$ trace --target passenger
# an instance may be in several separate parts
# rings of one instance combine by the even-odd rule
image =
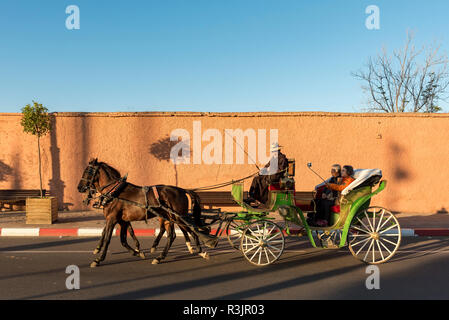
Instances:
[[[279,146],[278,143],[272,143],[270,150],[272,157],[268,163],[260,171],[258,176],[254,177],[249,193],[249,198],[245,202],[249,203],[257,201],[261,203],[266,203],[268,199],[268,186],[274,183],[278,183],[283,176],[285,171],[288,167],[288,160],[286,156],[280,151],[282,146]],[[271,168],[270,165],[273,159],[277,159],[277,168]]]
[[[327,188],[333,191],[337,191],[338,193],[337,200],[339,199],[341,192],[355,180],[352,176],[353,176],[354,172],[354,170],[352,166],[347,165],[342,167],[341,174],[341,178],[339,178],[339,182],[337,183],[326,183]],[[327,208],[325,208],[326,212],[324,213],[328,216],[324,217],[328,220],[317,221],[317,225],[321,227],[323,227],[327,226],[330,221],[329,219],[330,217],[330,208],[332,205]]]
[[[348,165],[345,165],[341,171],[341,180],[342,181],[337,184],[333,183],[326,183],[327,187],[332,190],[338,191],[340,196],[341,192],[355,180],[353,177],[354,171],[353,167]]]
[[[330,189],[326,187],[323,191],[322,195],[320,199],[315,200],[316,204],[316,216],[309,220],[312,225],[319,226],[323,227],[328,225],[328,221],[330,221],[330,215],[331,207],[335,205],[335,201],[338,197],[338,191]],[[334,184],[338,184],[341,179],[341,166],[338,164],[334,164],[331,169],[331,174],[333,176],[329,179],[329,183]]]

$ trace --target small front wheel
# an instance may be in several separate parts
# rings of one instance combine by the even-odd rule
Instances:
[[[362,261],[369,264],[379,264],[387,261],[394,255],[399,247],[401,240],[401,229],[399,223],[394,215],[389,211],[381,207],[370,207],[354,217],[349,229],[348,238],[348,243],[349,249],[353,256]]]
[[[244,231],[241,238],[241,245],[240,247],[245,258],[251,263],[258,266],[264,266],[272,263],[279,259],[284,250],[285,242],[283,231],[278,225],[270,221],[260,220],[250,224]]]
[[[231,220],[227,223],[226,228],[226,232],[228,241],[232,248],[237,249],[235,250],[240,250],[240,248],[241,238],[244,231],[245,225],[246,224],[242,221],[236,220]]]

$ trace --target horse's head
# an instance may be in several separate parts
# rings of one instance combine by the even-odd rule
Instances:
[[[84,193],[91,189],[92,188],[94,188],[94,183],[98,181],[99,177],[100,162],[99,164],[96,157],[90,161],[88,165],[85,169],[82,176],[77,188],[80,193]]]

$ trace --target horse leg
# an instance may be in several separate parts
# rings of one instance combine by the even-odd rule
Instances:
[[[140,250],[140,245],[139,241],[135,235],[134,231],[132,227],[131,223],[129,223],[129,232],[131,236],[135,243],[136,247],[136,254],[138,254],[142,259],[146,259],[145,258],[144,252]]]
[[[161,262],[166,257],[171,246],[176,237],[176,234],[174,228],[174,223],[172,222],[168,222],[167,220],[168,229],[167,227],[168,237],[167,242],[165,247],[163,251],[159,257],[154,259],[152,262],[152,264],[157,264]]]
[[[101,237],[99,242],[96,248],[93,252],[94,255],[101,251],[101,250],[103,246],[105,235],[106,227],[106,225],[103,229]]]
[[[165,220],[161,218],[159,218],[160,225],[159,232],[153,243],[152,248],[151,246],[150,252],[153,253],[155,252],[158,245],[162,237],[166,230],[165,225]]]
[[[186,242],[185,242],[189,252],[192,254],[194,254],[195,253],[191,245],[191,244],[188,232],[185,226],[179,225],[180,228],[183,233],[184,237]]]
[[[112,220],[113,219],[108,219],[106,223],[105,230],[104,228],[105,235],[103,247],[102,246],[100,257],[95,259],[90,265],[91,267],[95,267],[99,265],[101,261],[104,261],[107,251],[112,235],[116,221]]]
[[[120,239],[122,246],[135,256],[139,255],[140,257],[144,259],[145,258],[144,254],[140,252],[137,238],[135,236],[131,225],[130,222],[121,221],[119,223],[121,227],[120,235]],[[128,227],[130,232],[130,233],[135,240],[137,245],[137,249],[135,249],[131,248],[127,242],[127,233]]]
[[[198,255],[207,260],[209,260],[210,259],[209,254],[205,251],[206,252],[202,252],[202,249],[200,241],[198,235],[193,232],[191,232],[191,234],[195,241],[195,247],[196,245]]]

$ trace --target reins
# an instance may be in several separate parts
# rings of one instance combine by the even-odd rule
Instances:
[[[192,189],[188,189],[188,190],[193,191],[200,191],[211,190],[220,188],[231,185],[235,183],[241,182],[249,179],[259,174],[259,172],[256,172],[248,176],[237,180],[233,180],[221,183],[215,185],[200,187]],[[289,169],[287,168],[285,169],[275,173],[276,174],[283,173],[281,172],[285,172]]]

